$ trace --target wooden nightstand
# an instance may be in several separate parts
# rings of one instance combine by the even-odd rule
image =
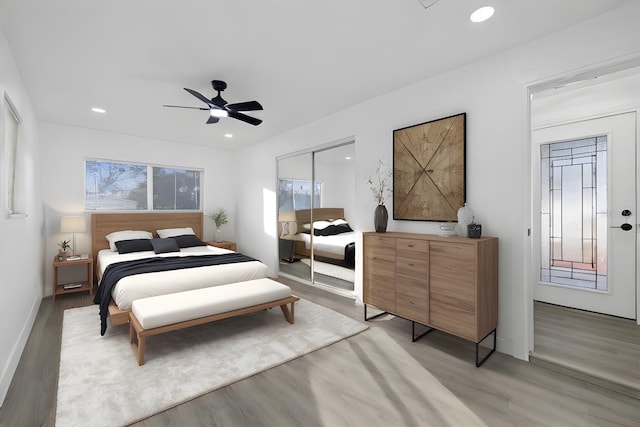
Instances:
[[[52,264],[53,270],[53,298],[55,301],[56,295],[76,292],[89,291],[91,297],[93,294],[93,258],[59,261],[58,260],[56,255]],[[62,268],[74,266],[75,265],[86,265],[87,271],[87,280],[78,282],[68,283],[58,283],[58,277],[59,269]],[[72,287],[69,285],[77,285],[81,285]]]
[[[205,241],[208,245],[220,248],[231,250],[233,251],[237,251],[237,247],[235,242],[225,241],[218,242],[212,241]]]
[[[296,260],[294,256],[295,249],[295,245],[296,241],[295,240],[279,238],[279,251],[280,259],[284,260],[290,263],[294,262]]]

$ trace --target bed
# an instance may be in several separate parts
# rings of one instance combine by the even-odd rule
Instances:
[[[344,218],[344,208],[315,208],[313,212],[313,220],[314,226],[324,227],[320,229],[314,228],[313,238],[310,225],[312,213],[310,209],[298,210],[294,211],[296,227],[296,233],[285,238],[296,241],[294,252],[297,257],[310,258],[312,245],[315,258],[323,258],[328,261],[338,261],[338,263],[351,268],[355,267],[355,233]]]
[[[151,233],[154,238],[158,237],[157,230],[184,228],[191,228],[196,238],[203,239],[203,213],[101,213],[92,215],[92,255],[96,263],[96,282],[102,285],[103,275],[109,265],[123,261],[139,262],[156,261],[160,264],[168,264],[180,258],[180,261],[210,258],[221,258],[212,255],[220,255],[238,258],[234,262],[217,265],[205,265],[185,269],[173,270],[165,265],[167,271],[156,271],[124,277],[118,280],[110,292],[110,296],[108,310],[112,325],[120,325],[128,322],[131,303],[136,299],[200,288],[274,276],[273,272],[264,264],[259,261],[251,259],[241,259],[242,255],[228,250],[211,246],[199,246],[182,248],[177,251],[158,254],[154,251],[139,251],[123,254],[113,251],[106,236],[112,233],[127,230],[133,230]]]

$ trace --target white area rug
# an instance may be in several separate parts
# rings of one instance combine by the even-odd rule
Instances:
[[[328,309],[302,299],[295,306],[295,325],[288,324],[279,308],[272,309],[147,338],[144,366],[138,366],[129,342],[129,326],[110,327],[102,338],[99,333],[98,306],[91,306],[67,310],[64,314],[56,413],[56,426],[113,426],[130,424],[216,389],[250,376],[351,336],[367,329],[366,325]]]
[[[335,277],[346,281],[353,282],[355,281],[355,271],[351,269],[328,263],[318,261],[314,261],[314,266],[315,272],[329,276]],[[310,259],[306,258],[300,260],[309,267],[310,264]]]

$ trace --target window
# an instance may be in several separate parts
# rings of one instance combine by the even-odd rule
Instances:
[[[18,137],[20,121],[16,110],[10,100],[5,95],[4,102],[4,118],[5,130],[4,141],[5,139],[4,155],[6,159],[6,214],[11,215],[15,214],[21,211],[18,201],[17,187],[18,187],[17,179],[18,173]]]
[[[153,167],[153,210],[198,210],[200,207],[200,171],[177,169],[158,167]]]
[[[279,212],[284,212],[305,209],[311,209],[312,189],[312,185],[310,180],[303,180],[280,178],[278,192]],[[321,207],[321,183],[316,180],[313,195],[313,208]]]
[[[86,160],[85,165],[85,210],[149,210],[149,206],[154,210],[199,210],[201,205],[200,200],[200,194],[201,170],[189,170],[128,163],[93,160]]]

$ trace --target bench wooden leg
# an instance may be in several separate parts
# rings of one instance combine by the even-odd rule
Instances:
[[[145,349],[146,337],[142,336],[141,338],[139,335],[138,339],[137,352],[136,357],[138,365],[140,366],[144,364],[144,353]]]
[[[290,302],[291,308],[291,310],[288,309],[287,304],[284,304],[280,306],[281,309],[286,319],[290,324],[294,324],[294,302]]]
[[[146,339],[145,335],[141,337],[136,327],[139,323],[131,313],[130,316],[130,343],[139,366],[144,365],[144,354]]]

